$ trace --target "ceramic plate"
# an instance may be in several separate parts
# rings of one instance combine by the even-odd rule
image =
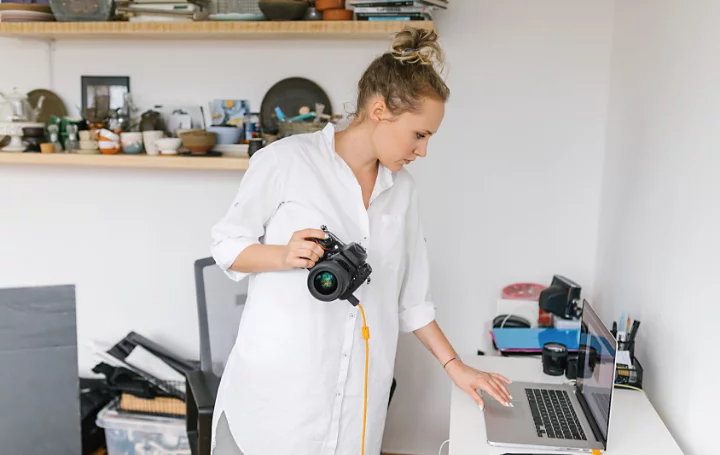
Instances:
[[[64,103],[58,95],[48,90],[39,89],[30,92],[27,94],[29,102],[31,106],[36,106],[41,95],[45,96],[42,108],[38,117],[38,122],[45,123],[54,115],[59,118],[63,118],[69,114]]]
[[[275,108],[279,107],[288,119],[299,114],[299,109],[304,106],[309,107],[311,111],[315,111],[315,103],[324,104],[323,114],[332,115],[332,105],[329,98],[322,88],[313,81],[299,77],[293,77],[279,81],[268,90],[261,102],[260,119],[264,134],[276,135],[278,131],[278,122]]]

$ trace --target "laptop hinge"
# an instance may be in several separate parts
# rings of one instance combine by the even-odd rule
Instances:
[[[592,430],[596,440],[602,443],[603,449],[607,449],[607,443],[606,438],[603,437],[599,427],[597,424],[588,404],[579,388],[575,388],[575,394],[586,418]]]

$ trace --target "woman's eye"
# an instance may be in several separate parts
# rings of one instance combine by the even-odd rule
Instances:
[[[419,140],[425,138],[425,135],[420,133],[416,133],[416,138]]]

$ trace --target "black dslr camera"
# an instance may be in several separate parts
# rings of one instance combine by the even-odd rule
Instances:
[[[307,281],[310,293],[319,300],[329,302],[336,299],[347,300],[354,306],[360,303],[353,294],[363,282],[367,281],[372,271],[370,265],[365,262],[367,255],[366,250],[360,245],[356,243],[345,244],[329,231],[325,225],[320,228],[328,235],[328,239],[312,239],[321,246],[324,251],[323,255],[310,270]]]

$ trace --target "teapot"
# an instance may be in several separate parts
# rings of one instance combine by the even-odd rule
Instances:
[[[26,95],[22,94],[15,88],[12,93],[6,95],[0,92],[0,98],[2,98],[2,103],[0,106],[0,122],[36,122],[42,108],[45,98],[43,94],[38,100],[37,105],[33,108],[30,104]]]

